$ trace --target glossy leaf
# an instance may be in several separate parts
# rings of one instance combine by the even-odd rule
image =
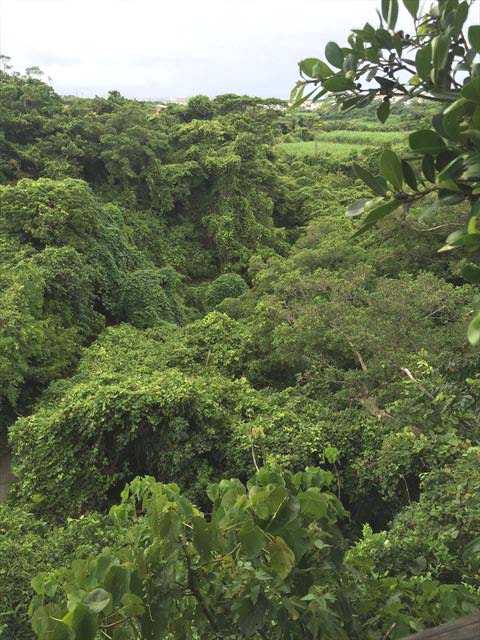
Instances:
[[[411,15],[413,19],[416,19],[418,11],[420,0],[403,0],[403,3],[406,8]]]
[[[369,198],[362,198],[352,203],[348,208],[346,212],[346,217],[357,217],[363,214],[365,205],[369,202]]]

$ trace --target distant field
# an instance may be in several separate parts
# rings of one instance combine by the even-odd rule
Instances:
[[[338,157],[343,157],[347,156],[352,152],[368,146],[380,146],[384,144],[400,144],[406,141],[406,133],[399,131],[386,132],[372,131],[337,131],[323,132],[317,135],[316,141],[285,143],[281,144],[277,147],[281,152],[293,155],[315,155],[316,152],[320,154],[326,152]]]

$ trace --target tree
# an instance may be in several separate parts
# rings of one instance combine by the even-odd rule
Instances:
[[[480,248],[480,159],[480,64],[475,60],[480,48],[480,25],[470,25],[467,35],[463,32],[474,0],[440,0],[423,15],[418,15],[420,0],[402,0],[414,22],[414,35],[396,29],[399,7],[399,0],[382,0],[379,28],[375,28],[367,22],[362,29],[353,29],[346,48],[330,41],[325,49],[326,62],[316,58],[307,58],[299,63],[302,78],[292,91],[292,101],[298,106],[308,99],[317,100],[331,92],[343,111],[366,107],[376,99],[377,117],[383,123],[388,119],[392,100],[406,101],[414,98],[436,103],[442,109],[432,118],[431,127],[412,132],[409,137],[410,155],[402,160],[393,150],[386,149],[380,157],[380,175],[374,175],[360,166],[356,166],[357,174],[373,192],[373,198],[362,198],[348,207],[347,216],[362,217],[362,223],[355,235],[360,235],[394,212],[401,211],[405,216],[411,208],[434,197],[437,205],[467,204],[461,218],[462,228],[450,234],[440,252],[464,247],[468,256]],[[475,315],[469,324],[468,337],[472,344],[480,344],[480,305],[476,304]],[[470,282],[480,285],[480,266],[467,262],[463,268],[463,276]],[[305,89],[312,86],[311,90],[305,96]]]

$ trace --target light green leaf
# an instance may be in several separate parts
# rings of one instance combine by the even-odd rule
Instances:
[[[100,612],[107,607],[110,601],[110,594],[105,590],[101,588],[97,588],[89,593],[84,599],[84,604],[88,606],[90,610],[96,613]]]
[[[428,44],[421,48],[417,50],[415,58],[415,64],[417,71],[418,75],[421,79],[425,81],[429,81],[430,77],[430,73],[432,68],[432,47],[430,41]]]
[[[480,102],[480,77],[475,77],[466,84],[463,87],[461,91],[461,96],[466,99],[475,102]]]
[[[473,346],[477,346],[480,342],[480,312],[477,312],[472,320],[469,324],[467,332],[467,336],[469,341]]]
[[[271,571],[283,579],[285,579],[290,573],[294,565],[295,559],[294,553],[286,543],[284,539],[278,536],[277,536],[269,544],[267,548],[270,557],[268,565]]]
[[[386,180],[381,176],[374,176],[368,171],[359,165],[354,162],[354,169],[358,176],[376,195],[380,196],[384,196],[388,190]]]
[[[365,205],[370,199],[366,198],[362,198],[352,203],[348,208],[346,212],[346,217],[356,217],[360,216],[363,212]]]

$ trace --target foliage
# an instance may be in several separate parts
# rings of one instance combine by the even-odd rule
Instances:
[[[405,100],[415,97],[440,103],[443,109],[432,118],[431,126],[414,131],[409,136],[410,156],[402,160],[392,150],[385,150],[380,159],[380,175],[375,176],[360,166],[356,169],[359,176],[369,186],[375,197],[360,201],[346,213],[355,217],[363,215],[362,224],[355,235],[362,234],[387,216],[401,208],[404,213],[413,205],[434,192],[439,204],[466,204],[460,217],[461,227],[449,235],[441,252],[461,247],[473,250],[479,245],[477,222],[479,206],[479,158],[480,68],[475,59],[480,49],[478,26],[472,25],[463,33],[473,1],[439,0],[423,15],[418,15],[419,2],[403,1],[414,20],[414,36],[395,29],[400,8],[398,0],[384,0],[378,30],[368,23],[361,29],[354,29],[348,40],[350,46],[342,48],[332,41],[326,45],[325,56],[331,67],[319,59],[309,58],[300,62],[300,72],[306,79],[298,82],[292,94],[297,104],[302,104],[304,88],[311,83],[315,88],[306,96],[317,99],[328,92],[333,92],[342,110],[361,108],[369,104],[379,95],[384,96],[377,108],[378,119],[384,123],[389,117],[391,100],[397,98]],[[468,338],[473,345],[480,341],[480,312],[476,311],[469,325]],[[477,285],[480,281],[477,265],[465,264],[464,277]],[[376,87],[370,84],[375,79]]]

